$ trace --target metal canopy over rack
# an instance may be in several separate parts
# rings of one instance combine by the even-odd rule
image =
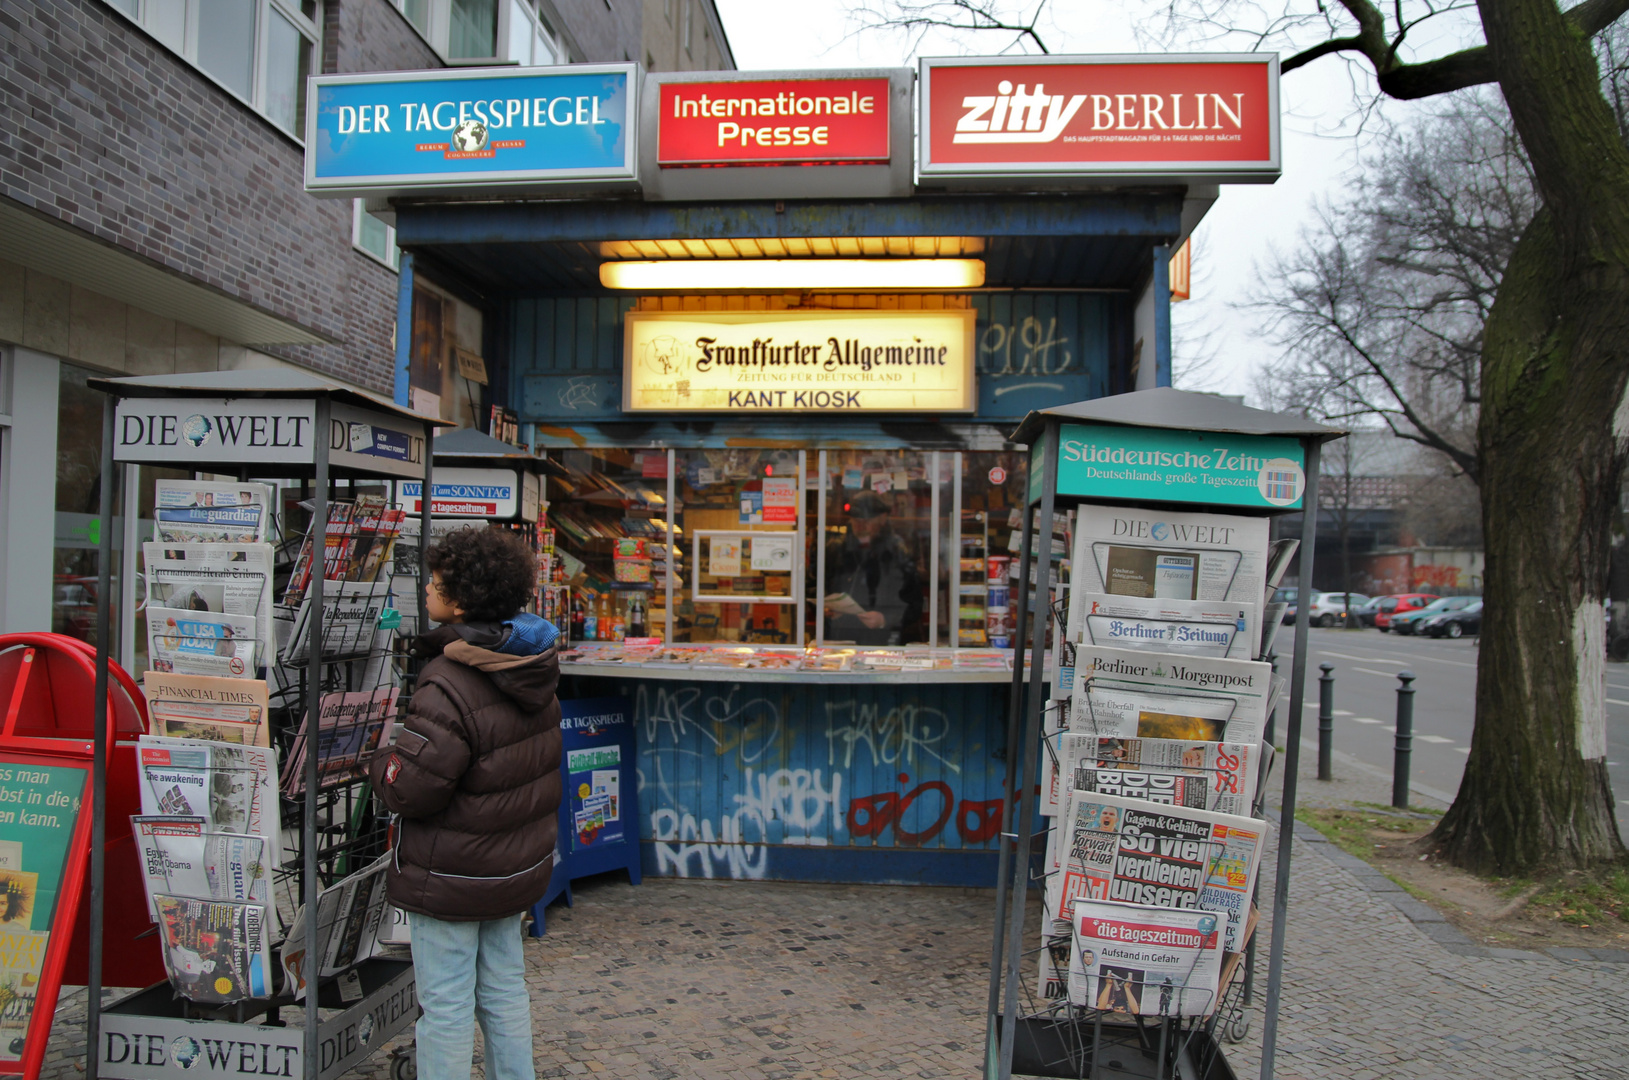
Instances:
[[[1008,713],[1006,792],[1026,791],[1037,771],[1044,699],[1046,620],[1050,618],[1051,558],[1040,557],[1030,578],[1036,531],[1049,548],[1059,503],[1103,502],[1224,509],[1231,513],[1250,513],[1252,507],[1210,500],[1144,496],[1132,499],[1119,492],[1059,492],[1061,433],[1065,424],[1191,432],[1197,435],[1264,436],[1298,440],[1304,454],[1304,484],[1298,506],[1255,506],[1255,514],[1302,511],[1299,581],[1311,583],[1317,520],[1320,447],[1346,433],[1300,417],[1258,410],[1218,396],[1163,387],[1030,412],[1011,437],[1031,447],[1031,471],[1020,550],[1020,583],[1033,582],[1029,603],[1019,606],[1015,641],[1022,650],[1027,624],[1033,625],[1028,664],[1014,663]],[[1153,1074],[1132,1063],[1098,1061],[1106,1026],[1099,1013],[1095,1023],[1069,1024],[1019,1014],[1022,943],[1037,799],[1017,795],[1004,803],[988,1003],[985,1080],[1009,1080],[1018,1062],[1028,1074],[1071,1077],[1194,1076],[1217,1080],[1233,1075],[1206,1032],[1207,1046],[1166,1044],[1167,1024],[1157,1030],[1120,1025],[1120,1046],[1141,1058],[1156,1054]],[[1267,994],[1264,1011],[1261,1080],[1274,1077],[1292,846],[1289,836],[1295,814],[1307,647],[1308,604],[1297,605],[1289,696]],[[1175,1055],[1171,1073],[1165,1071],[1168,1057]]]
[[[197,471],[313,480],[311,536],[320,544],[328,529],[331,481],[336,478],[416,478],[431,486],[434,430],[447,422],[411,411],[387,399],[314,374],[290,369],[251,370],[88,380],[91,387],[105,392],[102,432],[99,574],[95,702],[107,709],[112,519],[115,463],[147,463]],[[105,808],[107,749],[104,731],[97,727],[94,766],[86,1072],[95,1080],[100,1060]],[[319,1008],[345,1008],[347,1016],[386,997],[412,994],[411,966],[396,961],[393,970],[364,974],[362,1002],[344,1001],[338,993],[318,992],[315,971],[305,998],[302,1073],[309,1080],[348,1068],[353,1057],[338,1051],[324,1069],[320,1044],[324,1031]],[[304,753],[301,898],[311,916],[306,919],[306,955],[318,955],[318,828],[319,754]],[[318,615],[311,620],[305,675],[306,712],[315,733],[322,687],[324,573],[311,574],[309,599]],[[195,1061],[161,1056],[160,1064],[178,1076]],[[391,1014],[398,1027],[410,1017],[410,1009]],[[362,1036],[361,1053],[383,1043]],[[420,524],[427,533],[429,513],[427,501]]]

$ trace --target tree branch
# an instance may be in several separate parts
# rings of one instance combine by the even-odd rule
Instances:
[[[1369,0],[1341,0],[1342,5],[1360,25],[1358,34],[1326,41],[1289,57],[1280,66],[1284,74],[1330,53],[1355,52],[1367,59],[1375,71],[1381,91],[1395,99],[1412,100],[1498,81],[1487,46],[1474,47],[1431,60],[1414,63],[1399,63],[1395,56],[1395,44],[1386,39],[1383,15]],[[1585,0],[1566,11],[1565,16],[1586,38],[1596,36],[1629,11],[1629,0]]]

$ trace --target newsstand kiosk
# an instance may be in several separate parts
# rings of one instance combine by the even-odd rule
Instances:
[[[101,1008],[103,861],[100,839],[106,831],[106,739],[95,745],[89,994],[87,1075],[135,1080],[248,1072],[316,1080],[344,1074],[410,1024],[418,1015],[412,962],[375,956],[336,965],[336,930],[325,891],[385,851],[385,821],[373,812],[365,778],[318,774],[325,747],[299,756],[303,783],[270,796],[267,817],[276,850],[270,873],[272,898],[265,912],[274,952],[298,949],[322,962],[302,966],[299,981],[317,990],[297,996],[273,961],[273,979],[225,1004],[203,1005],[183,997],[167,981]],[[430,486],[435,419],[317,376],[288,369],[91,380],[106,395],[102,431],[102,485],[97,693],[105,693],[112,502],[114,464],[139,463],[236,478],[297,481],[312,510],[310,537],[334,543],[336,480],[413,479]],[[324,694],[354,690],[360,676],[390,685],[390,702],[401,679],[388,642],[389,590],[416,594],[423,567],[410,579],[381,574],[374,593],[330,572],[317,556],[305,598],[307,646],[279,647],[286,634],[276,632],[260,653],[270,689],[269,738],[289,762],[301,721],[319,715]],[[370,602],[368,625],[344,648],[335,648],[345,600],[358,596]],[[184,944],[207,969],[215,936],[204,928]],[[317,913],[296,930],[298,908]],[[282,1011],[300,1011],[303,1025],[290,1024]],[[223,778],[209,773],[210,798]],[[420,512],[420,528],[428,530],[428,507]]]
[[[1009,800],[1003,815],[988,1007],[985,1077],[994,1080],[1020,1075],[1085,1078],[1177,1077],[1232,1080],[1216,1036],[1242,1037],[1253,976],[1256,872],[1272,831],[1260,807],[1273,752],[1273,713],[1286,688],[1268,662],[1276,622],[1266,603],[1295,550],[1294,540],[1271,541],[1267,517],[1301,511],[1299,582],[1311,583],[1321,445],[1344,432],[1202,394],[1159,388],[1031,412],[1012,437],[1031,448],[1018,580],[1032,582],[1031,604],[1019,608],[1017,642],[1033,627],[1028,666],[1014,664],[1008,714],[1006,790],[1039,773],[1044,797]],[[1274,1070],[1292,845],[1283,838],[1294,822],[1308,627],[1306,604],[1295,614],[1260,1077],[1271,1080]],[[1073,512],[1073,560],[1068,598],[1052,601],[1052,560],[1037,553],[1066,509]],[[1186,787],[1174,800],[1147,789],[1131,801],[1135,764]],[[1174,822],[1197,852],[1160,861],[1159,827]],[[1045,893],[1040,934],[1025,934],[1026,899],[1033,875]],[[1185,877],[1193,886],[1185,904],[1146,897],[1175,892]],[[1160,904],[1131,915],[1113,900]],[[1137,954],[1137,944],[1157,941],[1163,956]],[[1037,800],[1050,812],[1050,826],[1036,828]],[[1048,844],[1038,873],[1036,841]],[[1153,759],[1176,748],[1181,758]]]

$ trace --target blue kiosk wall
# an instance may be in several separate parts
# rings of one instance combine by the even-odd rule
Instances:
[[[1005,766],[1003,754],[1006,684],[910,685],[771,682],[744,683],[575,677],[566,674],[563,693],[580,699],[615,694],[631,703],[632,733],[637,737],[639,849],[644,872],[659,876],[718,879],[761,879],[992,887],[995,881]]]

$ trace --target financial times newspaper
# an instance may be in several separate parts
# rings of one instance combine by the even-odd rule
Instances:
[[[1270,526],[1265,518],[1205,513],[1188,513],[1085,503],[1078,508],[1072,566],[1072,583],[1079,593],[1179,600],[1260,604],[1264,599]]]
[[[1218,914],[1200,910],[1180,910],[1082,899],[1073,903],[1072,937],[1068,976],[1068,998],[1072,1005],[1142,1017],[1206,1016],[1216,1010],[1222,953]]]
[[[173,987],[181,996],[202,1004],[224,1004],[246,999],[272,996],[270,937],[265,904],[223,902],[158,894],[154,899],[163,946],[163,959]]]
[[[155,733],[169,736],[269,747],[268,688],[263,680],[180,675],[149,671],[143,677],[142,686]]]
[[[1077,647],[1073,708],[1070,721],[1071,730],[1110,737],[1175,739],[1193,741],[1260,742],[1273,690],[1271,665],[1264,662],[1214,659],[1083,645]]]
[[[1243,934],[1268,825],[1263,820],[1075,790],[1061,823],[1062,866],[1055,906],[1048,913],[1051,918],[1068,919],[1074,900],[1089,899],[1214,912],[1225,917],[1224,949],[1237,952]]]
[[[258,625],[255,618],[214,612],[162,607],[150,604],[146,610],[150,662],[153,670],[168,673],[252,679],[256,674]]]
[[[134,816],[132,821],[148,887],[150,916],[156,921],[157,913],[153,897],[160,894],[208,900],[248,901],[266,904],[270,899],[266,838],[209,830],[206,819],[197,817]]]
[[[1066,732],[1052,739],[1053,750],[1048,754],[1049,781],[1045,789],[1042,813],[1054,818],[1061,812],[1070,792],[1076,789],[1247,816],[1253,807],[1259,763],[1258,744],[1106,737]]]
[[[160,480],[155,483],[154,539],[161,543],[258,543],[267,540],[270,517],[271,491],[266,485],[249,482],[227,482]]]
[[[1081,595],[1071,605],[1079,610],[1078,643],[1090,645],[1221,659],[1251,660],[1259,637],[1259,603],[1251,602],[1200,601],[1149,597],[1131,597],[1102,593]]]

